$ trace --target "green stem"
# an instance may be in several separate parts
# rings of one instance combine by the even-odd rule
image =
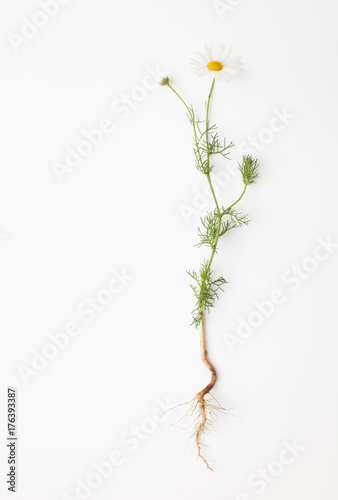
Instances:
[[[222,212],[220,210],[219,204],[215,193],[210,174],[210,156],[211,156],[209,144],[209,114],[211,98],[215,83],[215,79],[213,79],[206,103],[206,126],[204,134],[205,134],[206,152],[207,157],[206,162],[207,172],[203,174],[206,176],[215,205],[217,214],[217,224],[215,237],[211,249],[211,253],[206,268],[207,273],[210,269],[217,249],[217,245],[219,240],[220,234],[222,217],[227,214],[229,210],[241,200],[245,193],[247,187],[247,183],[240,197],[235,202]],[[193,111],[187,104],[177,91],[168,83],[167,85],[174,93],[184,105],[188,113],[189,118],[193,126],[194,142],[199,163],[202,169],[204,168],[203,163],[196,126],[196,123]],[[206,281],[202,281],[201,286],[201,290],[203,290]],[[203,306],[200,310],[203,318]]]
[[[205,174],[215,203],[217,214],[217,221],[216,234],[213,242],[211,254],[206,268],[207,272],[210,268],[216,251],[221,227],[221,221],[222,217],[219,206],[217,198],[215,193],[211,179],[210,172]],[[215,79],[213,79],[211,86],[206,104],[206,130],[205,134],[206,138],[207,165],[209,167],[210,158],[209,145],[209,137],[208,133],[209,127],[209,113],[210,103],[211,97],[215,82]],[[202,286],[203,287],[205,283],[203,281]]]
[[[209,159],[210,155],[209,150],[208,133],[209,127],[209,109],[211,97],[215,82],[215,79],[213,79],[212,83],[208,97],[206,105],[206,141],[207,149],[208,165],[209,167]]]
[[[215,254],[219,237],[220,230],[221,224],[221,215],[217,199],[212,183],[210,173],[209,171],[206,175],[208,182],[215,204],[218,216],[217,229],[214,242],[213,244],[212,251],[208,264],[207,269],[209,269]],[[206,134],[205,132],[206,140],[207,162],[209,168],[210,157],[209,146],[209,137],[208,133],[209,125],[209,114],[210,102],[215,82],[215,79],[213,79],[211,87],[209,93],[206,105]]]
[[[173,87],[169,84],[166,85],[176,94],[176,96],[179,98],[186,108],[190,117],[192,118],[192,114],[190,109],[186,103],[183,99]]]
[[[192,124],[193,128],[194,138],[194,142],[198,156],[201,167],[203,166],[201,154],[199,149],[199,145],[197,136],[197,132],[195,122],[194,116],[191,110],[184,100],[174,88],[169,84],[166,85],[174,92],[174,93],[180,100],[188,111],[188,115]]]
[[[247,184],[245,184],[244,187],[243,191],[240,197],[231,205],[225,210],[223,211],[221,215],[222,217],[228,213],[230,209],[234,206],[241,200],[245,193],[247,188]]]
[[[220,212],[219,205],[217,200],[216,195],[214,191],[213,185],[211,180],[210,173],[206,173],[208,174],[205,174],[206,178],[207,178],[210,189],[211,192],[213,197],[218,214],[221,215]]]

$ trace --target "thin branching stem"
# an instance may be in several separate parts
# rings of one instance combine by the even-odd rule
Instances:
[[[232,204],[223,211],[221,215],[222,217],[227,214],[228,214],[231,209],[242,199],[245,193],[247,188],[247,183],[246,185],[245,183],[244,188],[239,198]]]
[[[215,79],[213,79],[211,87],[209,93],[206,105],[206,128],[205,132],[206,138],[206,145],[208,161],[209,161],[210,156],[209,147],[209,110],[211,97],[213,90],[215,82]]]
[[[217,214],[217,221],[216,232],[213,243],[212,242],[211,254],[208,262],[206,268],[207,274],[209,271],[216,251],[220,233],[222,215],[221,215],[219,206],[218,202],[213,186],[210,174],[208,171],[205,175],[206,175],[209,186],[215,203]],[[205,133],[206,141],[206,146],[207,164],[210,170],[210,161],[209,140],[209,136],[208,132],[209,128],[209,113],[210,103],[211,97],[215,82],[215,79],[213,79],[209,93],[206,105],[206,129]],[[203,323],[203,308],[201,314],[201,320]],[[205,285],[205,280],[202,281],[202,287],[206,286]]]
[[[203,436],[207,430],[210,423],[210,417],[213,411],[227,411],[218,404],[216,405],[207,399],[217,380],[216,370],[208,358],[206,346],[205,313],[209,312],[223,286],[226,282],[223,277],[214,279],[211,268],[217,249],[219,238],[231,229],[238,227],[249,222],[247,215],[237,212],[234,208],[244,196],[248,185],[254,183],[258,176],[258,162],[249,155],[243,156],[243,161],[239,166],[244,186],[243,190],[239,198],[225,209],[219,203],[212,183],[211,174],[213,167],[210,163],[210,159],[213,154],[219,154],[228,159],[228,150],[233,144],[226,144],[225,138],[222,145],[215,125],[210,126],[209,119],[210,105],[215,79],[213,81],[205,105],[205,130],[201,130],[200,121],[196,119],[194,111],[169,83],[169,78],[164,78],[160,85],[166,85],[171,89],[184,105],[193,128],[193,138],[196,167],[206,177],[214,202],[215,208],[201,219],[202,226],[198,231],[201,240],[198,246],[205,245],[210,248],[210,258],[202,263],[199,271],[194,270],[188,273],[194,281],[191,286],[196,298],[196,306],[193,312],[193,319],[192,324],[199,328],[200,338],[201,359],[210,372],[211,377],[209,382],[195,397],[189,410],[190,415],[197,414],[194,434],[199,456],[208,468],[213,470],[201,452],[201,445]],[[227,217],[227,221],[223,221],[223,217]]]
[[[193,127],[194,139],[195,146],[199,157],[200,164],[202,164],[202,160],[199,147],[199,141],[197,135],[196,123],[194,115],[192,108],[189,108],[189,107],[184,100],[173,87],[169,84],[167,86],[172,90],[181,101],[187,110],[189,118],[191,122]]]

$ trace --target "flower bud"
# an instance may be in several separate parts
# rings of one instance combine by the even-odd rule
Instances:
[[[169,83],[169,77],[167,76],[165,77],[164,77],[160,80],[159,84],[162,86],[168,85]]]

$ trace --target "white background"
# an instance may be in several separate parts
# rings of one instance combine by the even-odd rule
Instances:
[[[18,394],[18,500],[47,500],[77,498],[76,485],[94,472],[93,463],[105,461],[113,450],[120,450],[124,460],[102,484],[88,493],[88,498],[211,499],[219,500],[336,498],[337,437],[337,246],[322,262],[312,260],[319,239],[338,242],[336,193],[337,189],[337,8],[334,0],[224,1],[222,10],[208,0],[123,2],[76,0],[61,5],[58,12],[16,49],[9,38],[20,34],[28,20],[39,19],[40,3],[34,0],[1,0],[1,180],[0,184],[1,348],[1,498],[12,498],[6,490],[6,386],[15,386]],[[243,72],[232,83],[215,87],[210,118],[219,124],[220,133],[241,146],[251,136],[260,138],[256,152],[261,164],[261,178],[248,192],[240,206],[252,219],[250,226],[230,233],[220,245],[214,271],[230,282],[207,321],[208,349],[220,376],[213,394],[232,414],[219,417],[206,441],[206,454],[216,472],[209,472],[198,458],[188,430],[179,430],[174,426],[186,409],[180,406],[151,429],[153,411],[168,398],[171,406],[190,400],[210,378],[199,357],[198,333],[189,325],[193,299],[185,270],[196,266],[205,254],[195,246],[198,220],[213,204],[209,202],[186,220],[181,210],[206,201],[195,196],[204,190],[205,180],[194,168],[190,127],[184,109],[169,89],[153,85],[153,90],[139,91],[150,68],[158,66],[201,115],[209,81],[193,77],[188,66],[191,54],[206,42],[230,44],[243,61]],[[67,147],[75,148],[88,132],[108,117],[116,127],[81,163],[59,181],[55,172],[55,162],[65,163]],[[42,369],[24,380],[18,367],[31,367],[33,349],[40,352],[50,341],[49,334],[60,332],[73,320],[82,331]],[[77,314],[77,307],[106,287],[113,274],[124,270],[134,277],[90,323]],[[226,334],[237,335],[239,325],[277,288],[285,300],[230,352]],[[231,184],[221,188],[220,202],[228,205],[241,191],[240,177],[231,176]],[[284,446],[295,441],[304,449],[278,472],[278,460]],[[273,115],[284,110],[294,117],[278,132],[267,132]],[[135,451],[121,442],[122,436],[141,425],[145,429]],[[247,481],[260,468],[270,468],[270,482],[263,481],[262,494]],[[111,105],[132,94],[142,97],[122,114]],[[308,269],[298,283],[290,281],[298,264]],[[229,167],[221,162],[215,168],[215,174]],[[239,151],[234,149],[232,159],[239,159]]]

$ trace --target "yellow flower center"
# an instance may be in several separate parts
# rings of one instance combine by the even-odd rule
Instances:
[[[210,61],[207,65],[208,69],[212,71],[219,71],[223,69],[223,65],[220,62],[216,61]]]

